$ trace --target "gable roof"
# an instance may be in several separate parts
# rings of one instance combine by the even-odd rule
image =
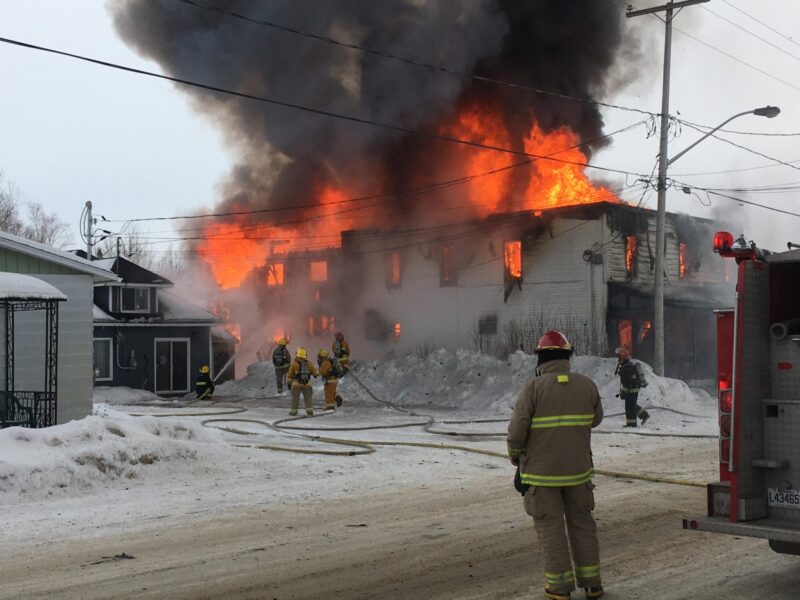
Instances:
[[[91,275],[95,281],[117,281],[116,275],[108,270],[69,252],[57,249],[25,238],[0,231],[0,247],[22,254],[58,264],[81,273]]]
[[[157,315],[139,316],[131,318],[118,318],[109,314],[95,304],[93,306],[93,320],[95,325],[123,325],[127,326],[144,325],[204,325],[213,326],[222,322],[216,315],[183,299],[175,293],[159,288],[157,292],[160,310]]]
[[[103,267],[117,274],[121,278],[122,283],[131,284],[142,284],[153,285],[174,286],[173,282],[160,275],[141,266],[121,256],[120,257],[108,258],[93,260],[92,262],[100,264]]]

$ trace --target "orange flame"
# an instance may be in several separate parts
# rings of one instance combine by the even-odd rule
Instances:
[[[267,277],[266,282],[269,287],[282,286],[284,285],[284,263],[274,263],[267,266]]]
[[[635,274],[636,267],[636,263],[638,256],[638,244],[636,236],[631,235],[626,237],[626,246],[625,263],[626,273],[631,276]]]
[[[686,243],[679,243],[679,278],[683,279],[687,275],[688,271],[688,248]]]
[[[619,343],[620,347],[632,351],[633,329],[631,320],[620,320],[618,325]]]
[[[520,279],[522,276],[522,242],[518,240],[516,241],[509,241],[504,243],[504,254],[505,268],[508,276],[514,279]]]

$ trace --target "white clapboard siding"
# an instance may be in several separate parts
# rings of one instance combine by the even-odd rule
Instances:
[[[93,285],[91,275],[34,275],[53,285],[68,297],[67,301],[60,303],[59,310],[58,394],[58,423],[85,417],[92,413],[93,371],[93,325],[92,321]]]

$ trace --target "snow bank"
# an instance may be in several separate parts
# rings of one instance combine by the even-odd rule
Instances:
[[[163,401],[164,399],[146,390],[136,389],[121,386],[119,387],[95,387],[93,395],[93,404],[120,405],[129,405],[144,402]]]
[[[455,408],[506,415],[510,414],[520,390],[535,374],[537,357],[517,351],[504,361],[470,350],[453,351],[440,349],[424,357],[413,355],[389,360],[369,362],[352,361],[353,372],[378,398],[405,406]],[[641,363],[649,385],[640,394],[640,405],[662,407],[688,413],[705,415],[713,413],[714,401],[704,392],[691,389],[683,381],[656,376],[648,365]],[[616,412],[623,409],[623,403],[615,397],[619,389],[619,377],[614,375],[617,359],[592,356],[576,356],[571,360],[573,370],[589,377],[597,384],[607,412]],[[248,398],[264,397],[275,394],[275,378],[273,364],[265,362],[249,365],[246,378],[225,383],[217,388],[217,396]],[[344,378],[340,384],[340,392],[349,401],[370,401],[352,379]]]
[[[206,469],[205,464],[222,463],[232,451],[223,441],[221,434],[190,421],[167,418],[142,417],[136,418],[105,408],[97,415],[45,429],[30,429],[15,427],[0,430],[0,504],[12,504],[54,497],[70,497],[105,490],[115,485],[125,487],[137,480],[169,480],[175,472],[186,470],[187,465]]]

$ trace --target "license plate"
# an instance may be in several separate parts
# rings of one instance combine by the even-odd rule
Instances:
[[[768,490],[768,502],[769,506],[787,508],[793,508],[800,509],[800,490],[785,490],[770,488]]]

